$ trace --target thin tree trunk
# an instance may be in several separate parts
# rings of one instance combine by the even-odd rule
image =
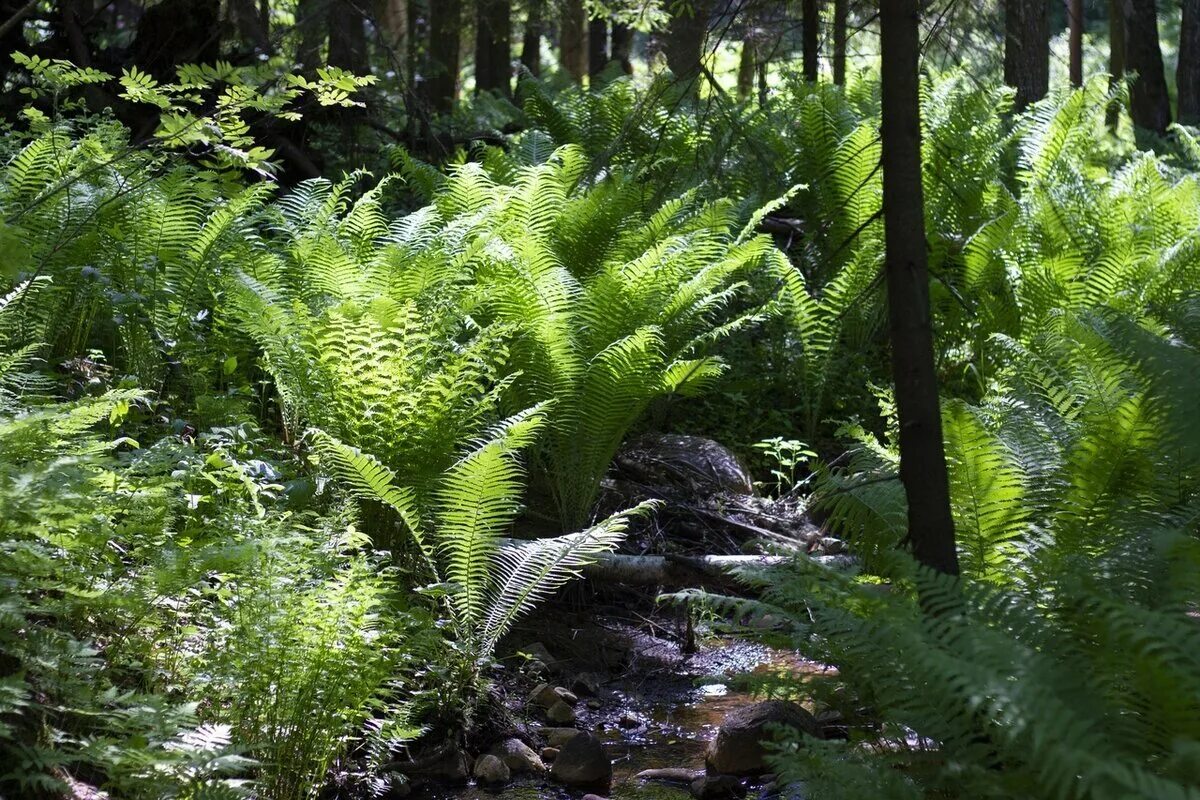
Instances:
[[[1067,12],[1069,28],[1069,76],[1070,84],[1074,87],[1082,87],[1083,79],[1082,44],[1084,23],[1083,0],[1067,0]]]
[[[1187,125],[1195,125],[1200,123],[1200,0],[1183,0],[1177,71],[1176,76],[1178,99],[1178,117],[1180,122]]]
[[[802,0],[802,52],[803,74],[805,81],[816,82],[819,77],[819,72],[820,0]]]
[[[258,6],[254,0],[229,0],[226,4],[226,15],[236,35],[240,45],[249,45],[250,52],[265,53],[269,51],[269,36]]]
[[[295,13],[295,26],[299,31],[298,46],[295,61],[308,71],[315,70],[321,63],[321,50],[327,35],[327,9],[324,0],[298,0]]]
[[[521,58],[521,64],[534,76],[540,76],[541,70],[541,60],[540,55],[543,30],[544,0],[528,0],[528,13],[523,33]]]
[[[880,5],[882,69],[882,167],[887,289],[895,396],[899,418],[900,474],[908,502],[908,535],[915,558],[923,565],[944,573],[958,574],[958,566],[942,434],[931,325],[923,203],[919,103],[919,0],[887,0]]]
[[[687,94],[694,94],[697,90],[712,0],[697,0],[692,3],[681,6],[671,18],[665,37],[665,55],[670,69]]]
[[[627,25],[613,22],[611,33],[611,58],[619,63],[624,73],[628,75],[633,75],[632,61],[633,29]]]
[[[596,86],[600,75],[609,62],[608,43],[608,26],[606,20],[598,17],[590,20],[588,24],[588,70],[590,85]]]
[[[511,93],[511,0],[477,0],[477,25],[475,59],[475,79],[477,91],[497,91],[506,96]]]
[[[461,0],[431,0],[429,16],[429,39],[427,75],[424,84],[427,106],[435,112],[446,113],[451,111],[457,98],[458,80],[460,65],[461,37],[463,17]]]
[[[1049,90],[1049,45],[1048,0],[1005,0],[1004,82],[1017,90],[1015,103],[1017,110],[1022,110],[1029,104],[1043,98]]]
[[[390,52],[388,54],[390,61],[395,64],[402,77],[407,80],[411,74],[407,71],[409,42],[409,0],[381,0],[379,10],[380,32],[383,42]]]
[[[1163,135],[1171,121],[1170,107],[1158,34],[1156,0],[1124,0],[1123,5],[1125,21],[1127,69],[1138,74],[1130,89],[1130,111],[1134,125]]]
[[[835,85],[845,86],[847,35],[848,0],[834,0],[833,13],[833,80]]]
[[[1125,26],[1122,0],[1109,0],[1108,5],[1109,27],[1109,59],[1110,91],[1114,91],[1118,84],[1123,81],[1126,70]],[[1119,124],[1122,103],[1111,102],[1106,113],[1106,123],[1114,132]]]
[[[741,51],[737,76],[737,96],[739,101],[744,102],[749,99],[753,91],[754,85],[756,62],[755,34],[751,33],[744,38]]]
[[[328,15],[329,35],[329,64],[359,74],[366,74],[369,70],[364,23],[364,17],[354,4],[345,4],[345,7],[331,8]]]
[[[566,0],[562,10],[560,26],[560,61],[562,66],[576,83],[581,83],[587,72],[587,51],[586,42],[587,20],[583,0]]]

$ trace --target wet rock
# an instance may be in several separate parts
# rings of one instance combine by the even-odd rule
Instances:
[[[704,770],[683,768],[660,768],[643,770],[635,776],[639,779],[684,784],[689,784],[704,775]]]
[[[766,701],[736,709],[727,714],[706,754],[706,764],[710,774],[757,775],[767,771],[765,743],[773,739],[768,727],[776,725],[791,727],[818,738],[822,737],[822,726],[810,713],[794,703],[783,701]]]
[[[589,794],[584,795],[580,800],[608,800],[608,799],[595,794]]]
[[[604,788],[606,791],[612,780],[612,765],[603,745],[599,740],[585,732],[579,732],[563,746],[554,761],[550,775],[557,780],[570,786],[585,788]]]
[[[637,716],[630,712],[625,712],[618,718],[617,722],[618,726],[624,729],[633,729],[638,727],[642,724]]]
[[[749,473],[733,453],[715,441],[701,437],[682,435],[646,435],[636,440],[618,454],[614,462],[622,476],[650,486],[679,486],[706,492],[729,492],[735,494],[754,494],[753,481]]]
[[[466,784],[469,778],[471,764],[467,755],[454,747],[446,747],[441,751],[414,761],[397,761],[387,764],[383,769],[402,773],[409,776],[416,776],[454,785]]]
[[[490,753],[503,761],[510,771],[515,774],[527,773],[540,774],[546,772],[546,767],[539,755],[531,748],[523,742],[515,738],[510,738],[499,743],[492,748]]]
[[[576,718],[576,714],[573,708],[568,704],[561,700],[557,700],[546,712],[546,717],[548,721],[561,725],[573,724]]]
[[[575,727],[545,727],[538,730],[542,736],[544,736],[551,747],[560,748],[580,732]]]
[[[523,656],[528,659],[527,663],[538,662],[544,665],[547,670],[554,671],[559,664],[558,660],[554,658],[543,643],[539,641],[536,641],[521,647],[517,651],[518,655]]]
[[[533,705],[539,706],[544,709],[548,709],[560,700],[554,687],[544,682],[537,685],[531,692],[529,696],[529,703]]]
[[[739,800],[747,795],[747,790],[740,780],[731,775],[702,775],[691,782],[690,787],[691,794],[698,800]]]
[[[555,747],[551,747],[543,747],[540,752],[540,756],[543,763],[548,763],[553,762],[559,753],[559,749]]]
[[[598,699],[592,698],[587,700],[586,705],[587,708],[593,710],[599,710],[601,707],[601,703]]]
[[[574,706],[578,704],[578,696],[564,687],[557,687],[553,689],[553,691],[556,697],[569,705]]]
[[[485,786],[499,786],[508,782],[511,776],[511,770],[498,756],[486,754],[479,757],[474,764],[473,775],[476,781]]]
[[[580,673],[575,676],[570,683],[570,688],[576,695],[586,697],[593,697],[597,696],[602,679],[594,673]]]
[[[535,659],[529,661],[525,666],[524,671],[525,675],[534,679],[542,677],[548,673],[548,669],[543,661]]]

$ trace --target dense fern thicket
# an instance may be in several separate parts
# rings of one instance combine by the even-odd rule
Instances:
[[[1196,797],[1200,709],[1197,603],[1200,429],[1194,401],[1200,331],[1200,202],[1193,131],[1179,128],[1173,153],[1143,153],[1106,132],[1107,81],[1053,96],[1014,116],[1009,90],[981,88],[957,71],[923,83],[924,172],[944,427],[964,580],[952,584],[918,572],[901,553],[906,528],[882,322],[878,80],[863,71],[844,90],[790,78],[767,104],[738,104],[717,92],[695,102],[663,80],[612,79],[599,91],[556,91],[524,78],[516,97],[527,129],[499,145],[460,151],[436,168],[397,147],[390,178],[359,172],[282,189],[213,163],[181,164],[171,150],[129,149],[127,130],[106,118],[41,119],[9,137],[0,185],[0,642],[0,791],[50,794],[78,782],[122,796],[315,797],[332,773],[383,792],[379,767],[405,741],[460,725],[479,711],[494,650],[516,620],[619,542],[639,507],[597,520],[596,497],[610,461],[630,432],[650,423],[712,434],[741,449],[771,435],[815,443],[812,507],[860,556],[858,574],[830,574],[805,562],[752,580],[788,643],[839,668],[838,685],[787,685],[855,721],[849,745],[793,741],[779,752],[779,773],[806,782],[813,796]],[[526,505],[558,530],[539,539],[526,528]],[[128,92],[157,90],[126,75]]]

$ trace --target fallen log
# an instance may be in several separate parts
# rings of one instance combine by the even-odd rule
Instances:
[[[782,565],[793,559],[788,556],[740,555],[633,555],[609,553],[598,556],[594,563],[585,567],[582,572],[584,577],[591,580],[632,585],[725,590],[741,586],[731,571],[740,568],[763,568]],[[852,558],[842,555],[810,556],[814,562],[833,569],[846,569],[854,563]]]

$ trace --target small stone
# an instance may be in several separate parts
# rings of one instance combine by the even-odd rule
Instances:
[[[561,687],[557,687],[553,689],[553,691],[557,698],[574,707],[578,702],[578,696],[565,688]]]
[[[777,700],[762,702],[736,709],[727,714],[706,753],[706,764],[710,774],[755,775],[767,772],[765,743],[773,740],[772,729],[776,727],[790,727],[816,738],[822,738],[822,726],[810,713],[795,703]]]
[[[530,661],[540,661],[548,670],[553,670],[558,662],[550,653],[546,647],[542,642],[538,641],[524,646],[518,649],[518,654],[524,656]]]
[[[688,784],[704,775],[704,770],[683,768],[658,768],[644,770],[636,774],[637,779],[659,781],[673,783]]]
[[[559,753],[559,749],[555,747],[551,747],[547,746],[542,748],[540,752],[541,760],[545,763],[553,762]]]
[[[584,795],[580,800],[608,800],[608,799],[595,794],[589,794]]]
[[[539,730],[540,734],[545,737],[549,745],[554,748],[560,748],[577,735],[581,731],[572,727],[544,727]]]
[[[593,697],[598,694],[601,678],[594,673],[580,673],[575,676],[570,683],[570,687],[573,692],[580,696]]]
[[[617,721],[618,726],[624,729],[632,729],[640,727],[641,723],[637,716],[630,712],[624,712]]]
[[[603,745],[598,739],[585,732],[580,732],[563,746],[554,761],[550,774],[557,780],[571,786],[608,789],[612,778],[612,765]]]
[[[574,709],[568,704],[561,700],[559,700],[547,710],[546,715],[548,721],[561,725],[573,724],[577,718]]]
[[[545,765],[540,757],[530,747],[520,740],[515,738],[509,738],[497,744],[491,749],[490,753],[501,759],[513,774],[524,773],[540,774],[546,771]]]
[[[547,674],[548,670],[546,666],[542,661],[534,659],[528,662],[524,669],[525,674],[531,678],[539,678]]]
[[[488,786],[498,786],[507,783],[511,776],[510,768],[498,757],[490,754],[481,755],[476,761],[473,770],[473,776],[480,784]]]
[[[548,709],[561,699],[557,694],[555,688],[544,682],[537,685],[532,691],[529,696],[529,703],[543,708]]]
[[[598,710],[601,708],[601,704],[599,700],[594,698],[586,700],[586,707],[592,710]]]
[[[729,775],[704,775],[695,779],[690,785],[690,791],[697,800],[739,800],[747,795],[746,787],[736,777]]]

